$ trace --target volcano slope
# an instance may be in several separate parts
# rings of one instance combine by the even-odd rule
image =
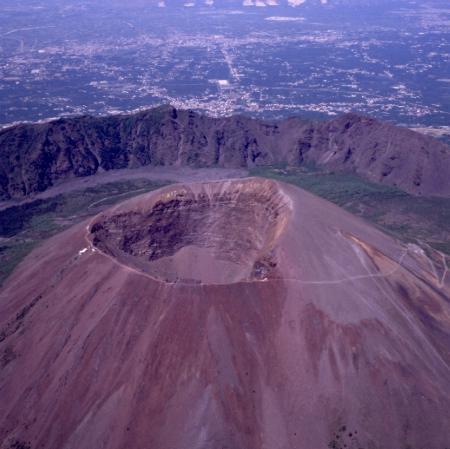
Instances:
[[[450,279],[444,262],[442,271],[416,246],[404,246],[335,206],[293,186],[258,178],[170,186],[129,200],[52,238],[26,258],[0,292],[0,434],[1,448],[89,449],[94,448],[209,449],[318,449],[322,448],[391,449],[444,449],[450,446],[450,304]]]

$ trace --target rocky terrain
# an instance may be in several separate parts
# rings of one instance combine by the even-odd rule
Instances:
[[[22,448],[73,449],[109,448],[196,449],[238,448],[296,449],[447,448],[450,443],[450,352],[450,280],[446,263],[414,245],[404,245],[328,202],[295,187],[261,178],[173,185],[128,200],[51,238],[27,257],[0,291],[0,449]]]
[[[39,124],[21,124],[0,131],[0,200],[19,199],[43,191],[57,183],[73,178],[89,176],[104,171],[145,166],[225,167],[232,168],[279,164],[299,165],[312,163],[334,170],[350,171],[375,182],[397,187],[413,194],[429,196],[450,196],[450,147],[430,137],[364,116],[349,114],[327,121],[310,121],[295,117],[280,122],[266,122],[241,116],[222,118],[212,118],[187,110],[177,110],[171,107],[160,107],[130,115],[66,118]]]

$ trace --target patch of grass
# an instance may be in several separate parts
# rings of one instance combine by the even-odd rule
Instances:
[[[159,182],[141,179],[109,183],[63,194],[47,199],[40,199],[2,210],[0,216],[0,287],[21,260],[34,248],[44,240],[89,216],[94,215],[109,206],[129,198],[161,187],[170,183],[168,182]]]
[[[5,237],[11,237],[20,232],[29,225],[34,216],[39,216],[46,215],[54,212],[57,205],[57,203],[52,201],[38,200],[19,206],[13,206],[0,212],[0,236]]]
[[[354,214],[368,220],[387,233],[403,241],[416,243],[422,241],[434,248],[450,255],[450,199],[435,197],[417,197],[395,188],[376,184],[349,173],[337,173],[321,171],[315,166],[309,167],[261,167],[251,170],[251,175],[271,178],[296,185],[336,204]]]
[[[40,199],[2,210],[0,214],[0,237],[13,237],[26,232],[27,237],[44,234],[52,233],[60,228],[61,219],[72,219],[77,216],[93,215],[100,209],[124,199],[155,189],[167,184],[167,182],[157,182],[141,179],[110,183],[71,192],[46,199]]]
[[[2,250],[0,253],[0,287],[5,279],[12,273],[14,269],[30,251],[36,247],[38,243],[37,241],[13,241],[8,244],[2,246]]]

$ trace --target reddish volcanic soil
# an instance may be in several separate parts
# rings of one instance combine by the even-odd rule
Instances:
[[[405,246],[335,206],[297,188],[268,180],[248,179],[171,186],[130,200],[49,240],[22,263],[0,293],[0,448],[107,449],[447,449],[450,445],[450,273],[439,271],[417,246]]]

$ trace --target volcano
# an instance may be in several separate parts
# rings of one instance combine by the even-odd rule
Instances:
[[[128,200],[54,237],[30,254],[9,279],[0,293],[0,448],[109,449],[318,449],[322,448],[385,449],[444,449],[450,446],[450,283],[445,258],[412,245],[403,244],[339,208],[300,189],[270,180],[252,178],[171,186]]]

